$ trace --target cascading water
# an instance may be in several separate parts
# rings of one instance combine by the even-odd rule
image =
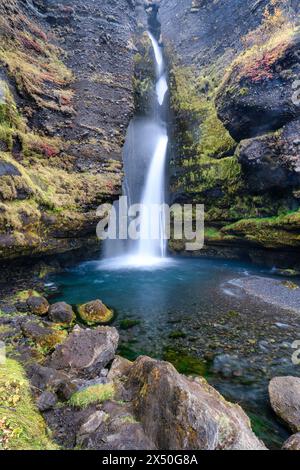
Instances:
[[[164,118],[164,104],[168,88],[162,49],[153,34],[148,32],[152,45],[155,58],[156,80],[155,88],[156,94],[151,118],[145,118],[137,117],[133,119],[129,127],[123,154],[125,175],[123,194],[127,196],[129,204],[141,203],[141,210],[139,216],[140,224],[138,240],[106,240],[104,255],[106,266],[117,267],[154,265],[166,260],[165,217],[162,208],[165,201],[165,169],[168,145],[167,127]]]

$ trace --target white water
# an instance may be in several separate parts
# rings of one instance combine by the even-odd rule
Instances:
[[[133,126],[126,139],[126,150],[128,155],[134,156],[135,162],[130,161],[127,167],[127,173],[124,186],[125,192],[130,201],[135,199],[133,195],[139,183],[139,177],[134,175],[140,163],[143,151],[153,148],[147,158],[146,177],[139,202],[143,205],[140,215],[140,232],[139,239],[134,243],[121,244],[113,243],[106,251],[107,255],[105,260],[101,264],[105,264],[106,268],[110,265],[113,269],[131,267],[155,266],[167,263],[166,252],[165,227],[165,219],[162,207],[165,202],[165,168],[168,144],[168,137],[165,123],[162,118],[163,104],[168,88],[166,75],[164,71],[164,63],[162,50],[157,41],[152,34],[148,32],[154,51],[156,75],[156,103],[154,103],[154,114],[153,118],[144,123],[137,123]]]

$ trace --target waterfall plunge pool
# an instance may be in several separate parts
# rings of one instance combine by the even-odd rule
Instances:
[[[276,375],[299,375],[297,368],[291,362],[292,351],[291,344],[300,337],[299,317],[294,313],[266,303],[243,292],[232,280],[254,275],[271,277],[271,272],[246,263],[195,258],[169,258],[158,264],[140,266],[134,262],[128,268],[128,258],[123,265],[118,259],[82,263],[64,272],[51,276],[48,284],[52,295],[51,301],[63,300],[74,305],[99,298],[115,311],[116,316],[112,324],[120,333],[119,354],[133,360],[139,355],[144,354],[172,362],[179,371],[188,375],[202,375],[228,399],[241,405],[252,419],[255,431],[271,448],[278,448],[288,434],[276,419],[269,406],[267,388],[269,380]]]

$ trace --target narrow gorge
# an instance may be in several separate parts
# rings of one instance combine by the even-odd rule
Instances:
[[[300,60],[299,1],[291,0],[0,0],[0,450],[85,450],[114,451],[300,450]],[[191,249],[190,232],[204,244]],[[204,206],[204,221],[197,218]]]

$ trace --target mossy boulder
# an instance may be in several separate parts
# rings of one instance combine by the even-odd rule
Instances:
[[[33,321],[29,321],[22,325],[22,329],[24,336],[32,340],[33,344],[43,349],[44,352],[47,353],[53,351],[57,345],[62,343],[66,339],[68,335],[66,331],[54,328],[47,324],[45,326],[41,323]]]
[[[109,323],[113,318],[113,311],[104,305],[101,300],[95,300],[79,306],[78,309],[78,313],[80,317],[85,323],[89,325],[93,325]]]
[[[27,304],[31,312],[36,315],[41,316],[47,315],[50,306],[46,298],[45,298],[41,296],[30,296],[27,300]]]

